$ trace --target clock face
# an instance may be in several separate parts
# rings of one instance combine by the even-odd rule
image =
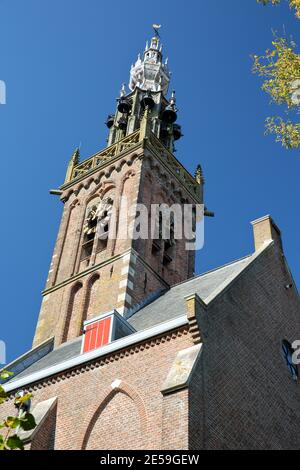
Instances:
[[[298,369],[297,365],[293,363],[293,356],[294,350],[291,345],[287,340],[283,340],[282,343],[282,349],[284,358],[286,362],[288,368],[294,380],[297,380],[298,376]]]

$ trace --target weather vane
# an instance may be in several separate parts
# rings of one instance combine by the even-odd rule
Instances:
[[[161,27],[161,25],[159,24],[153,24],[152,26],[154,30],[156,36],[159,37],[160,37],[159,30]]]

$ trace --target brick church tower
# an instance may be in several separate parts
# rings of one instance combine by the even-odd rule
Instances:
[[[162,52],[158,36],[154,36],[142,55],[131,69],[128,95],[123,84],[115,114],[108,116],[106,125],[109,129],[108,147],[84,161],[79,162],[79,150],[75,151],[69,163],[65,183],[61,188],[64,211],[52,260],[34,341],[34,346],[54,335],[56,345],[81,335],[83,322],[103,312],[115,309],[124,316],[128,310],[171,285],[189,279],[194,273],[194,251],[185,251],[185,240],[163,239],[149,240],[151,207],[155,204],[181,205],[202,203],[203,183],[200,175],[196,181],[173,155],[174,142],[181,137],[181,127],[176,123],[177,115],[175,92],[167,99],[170,76],[167,63],[163,63]],[[149,230],[144,239],[133,239],[134,221],[139,215],[135,207],[143,203],[149,214]],[[126,212],[125,203],[132,209]]]
[[[123,85],[115,113],[107,117],[108,141],[105,149],[81,162],[78,148],[71,157],[64,184],[56,192],[65,206],[46,285],[32,349],[5,367],[15,374],[3,384],[10,398],[0,408],[1,417],[14,414],[13,398],[20,392],[33,392],[31,410],[38,424],[34,430],[20,433],[28,449],[88,449],[292,449],[300,447],[299,369],[291,360],[294,340],[300,339],[300,305],[298,292],[284,254],[281,233],[273,219],[267,215],[252,222],[255,248],[252,254],[200,275],[194,276],[195,252],[186,248],[195,235],[176,236],[176,224],[184,212],[170,216],[169,231],[165,232],[161,207],[175,205],[181,209],[192,208],[192,227],[194,231],[197,219],[196,207],[203,205],[203,175],[199,166],[194,178],[174,156],[174,144],[182,135],[178,124],[175,93],[168,93],[170,74],[167,63],[163,61],[159,37],[156,33],[130,70],[129,94]],[[145,231],[142,236],[136,237],[135,233]]]

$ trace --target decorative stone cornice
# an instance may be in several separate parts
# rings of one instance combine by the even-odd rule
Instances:
[[[104,171],[103,175],[105,176],[105,168],[115,165],[117,161],[135,152],[130,158],[131,165],[135,158],[142,158],[143,152],[147,147],[160,162],[177,180],[182,185],[183,185],[191,197],[197,202],[202,203],[201,190],[201,185],[184,167],[176,158],[151,131],[147,133],[147,137],[145,137],[145,131],[141,128],[113,145],[96,154],[72,167],[72,172],[68,183],[62,185],[60,189],[64,191],[71,189],[70,193],[64,194],[62,199],[66,200],[74,190],[79,190],[74,185],[81,182],[95,173],[100,169]],[[142,152],[138,152],[139,148]]]
[[[134,253],[136,257],[140,260],[142,264],[150,270],[154,276],[168,288],[170,287],[166,282],[147,262],[132,248],[130,248],[122,253],[114,256],[95,265],[61,282],[49,288],[42,291],[43,296],[47,295],[58,289],[76,281],[110,264],[124,257],[130,253]]]
[[[101,168],[103,168],[113,163],[122,157],[133,151],[140,146],[140,132],[139,130],[122,139],[116,143],[95,154],[74,166],[68,183],[62,185],[60,189],[64,190],[72,186],[73,184],[90,175]]]
[[[184,167],[177,159],[160,141],[152,132],[148,142],[148,147],[165,167],[170,170],[173,175],[185,188],[190,195],[195,201],[195,202],[202,203],[200,190],[201,186],[196,180]]]

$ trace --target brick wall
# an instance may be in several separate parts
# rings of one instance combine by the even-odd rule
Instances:
[[[162,396],[161,388],[178,351],[190,347],[193,343],[190,333],[181,331],[130,349],[106,358],[99,359],[81,369],[77,369],[48,380],[34,386],[34,399],[38,402],[58,395],[55,440],[55,449],[101,448],[188,449],[295,449],[300,447],[300,440],[298,431],[300,419],[299,398],[299,383],[292,380],[281,353],[281,341],[286,338],[291,341],[300,338],[300,314],[298,293],[293,289],[286,290],[285,286],[292,282],[280,250],[277,245],[268,248],[243,272],[241,276],[213,301],[205,312],[203,308],[198,316],[203,346],[201,358],[197,361],[188,388]],[[13,405],[9,401],[0,408],[3,416],[12,413]]]
[[[184,450],[189,448],[189,435],[188,431],[189,427],[189,391],[187,388],[164,396],[163,401],[162,432],[162,449],[167,450]]]
[[[34,388],[33,405],[54,396],[58,397],[56,417],[55,449],[101,449],[124,448],[135,449],[142,448],[147,449],[175,448],[187,448],[188,405],[186,390],[165,398],[160,391],[163,383],[178,351],[191,346],[193,341],[187,331],[182,329],[160,338],[106,358],[96,360],[83,371],[75,370],[37,384]],[[0,411],[2,417],[11,413],[13,408],[12,401],[2,404]],[[48,444],[40,440],[33,445],[43,448]],[[175,433],[174,418],[178,426]],[[48,430],[44,433],[49,436]]]
[[[56,429],[56,425],[57,405],[55,405],[46,418],[42,424],[34,434],[32,439],[29,445],[30,450],[54,450]]]
[[[295,449],[300,447],[299,423],[300,419],[300,385],[292,380],[281,353],[281,341],[285,338],[292,342],[300,337],[300,314],[299,299],[295,289],[286,290],[284,286],[292,281],[287,270],[279,246],[275,245],[264,252],[236,282],[211,305],[205,313],[198,318],[201,328],[204,345],[202,360],[198,367],[193,385],[193,395],[202,394],[202,404],[197,398],[192,400],[190,417],[191,421],[191,430],[202,430],[198,435],[194,432],[189,444],[194,448],[215,449]]]

